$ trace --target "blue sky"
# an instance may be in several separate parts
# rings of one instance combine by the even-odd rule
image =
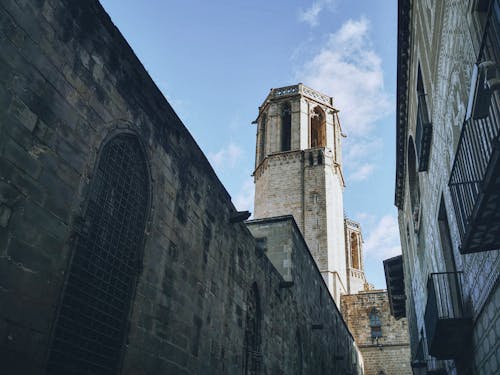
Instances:
[[[340,114],[340,121],[347,136],[343,144],[343,157],[346,186],[344,194],[344,209],[349,217],[360,222],[363,230],[365,270],[369,281],[379,288],[385,288],[382,260],[401,252],[394,204],[396,45],[397,5],[395,0],[314,0],[310,1],[176,0],[100,0],[104,7],[211,162],[238,209],[253,211],[253,181],[251,175],[254,166],[255,128],[251,123],[256,117],[258,108],[271,88],[284,86],[301,82],[333,97]]]

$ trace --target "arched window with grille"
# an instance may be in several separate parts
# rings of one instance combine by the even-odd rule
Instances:
[[[287,151],[291,150],[291,107],[289,102],[283,104],[281,114],[281,151]]]
[[[372,340],[375,339],[382,337],[381,324],[379,313],[374,307],[370,312],[369,316]]]
[[[245,375],[256,375],[261,373],[262,360],[261,343],[261,313],[259,293],[256,283],[254,283],[249,292],[247,298],[247,305],[246,322],[244,343],[245,347],[244,371]]]
[[[137,276],[142,262],[143,242],[149,202],[149,176],[144,152],[136,137],[128,134],[121,134],[113,138],[103,146],[91,184],[88,202],[74,250],[54,329],[47,367],[47,373],[64,375],[83,374],[116,374],[119,370],[127,328],[127,322]]]

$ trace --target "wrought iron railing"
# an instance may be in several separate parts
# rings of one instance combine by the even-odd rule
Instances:
[[[424,321],[429,350],[429,354],[444,360],[444,357],[438,357],[435,350],[436,346],[440,346],[440,342],[447,339],[443,336],[442,328],[447,325],[446,322],[462,320],[469,318],[465,312],[463,301],[462,286],[462,272],[442,272],[440,273],[432,273],[429,277],[427,285],[427,302],[424,315]]]
[[[425,315],[427,321],[427,316],[437,319],[459,319],[465,317],[463,305],[462,284],[462,272],[442,272],[438,273],[431,273],[428,280],[427,287],[428,298]]]
[[[461,250],[467,252],[469,237],[474,230],[473,225],[474,213],[480,200],[480,195],[485,189],[484,182],[493,153],[500,147],[500,107],[499,90],[492,90],[488,114],[483,118],[475,118],[471,116],[464,122],[450,176],[449,185],[462,245]],[[486,24],[476,65],[489,60],[500,65],[500,29],[499,24],[500,0],[493,0]]]

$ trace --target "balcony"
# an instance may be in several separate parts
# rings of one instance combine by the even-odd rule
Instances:
[[[424,320],[429,354],[439,360],[452,359],[460,357],[464,351],[468,348],[471,343],[472,320],[465,310],[463,301],[462,286],[462,272],[444,272],[442,273],[432,273],[429,277],[427,285],[427,304],[425,309]]]
[[[397,319],[404,317],[406,317],[406,300],[404,280],[403,263],[402,255],[397,256],[383,261],[388,295],[391,314]]]
[[[500,180],[500,50],[500,29],[499,24],[500,6],[498,1],[493,1],[488,16],[479,54],[474,69],[467,111],[466,120],[463,125],[449,181],[450,190],[461,241],[460,252],[464,254],[499,249],[500,245]]]

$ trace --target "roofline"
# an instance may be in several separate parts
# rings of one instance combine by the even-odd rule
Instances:
[[[333,98],[330,96],[320,92],[320,91],[313,89],[301,83],[298,83],[293,85],[276,88],[271,88],[269,93],[264,100],[259,108],[259,112],[257,118],[251,124],[257,123],[262,113],[268,105],[270,101],[296,97],[297,96],[303,96],[314,101],[320,105],[323,105],[328,107],[336,113],[340,111],[333,106]]]
[[[410,28],[412,0],[398,0],[398,20],[397,53],[397,83],[396,96],[397,100],[396,109],[396,165],[395,188],[395,205],[401,210],[403,205],[405,174],[405,156],[408,115],[408,85],[410,54],[410,40],[411,26]]]

